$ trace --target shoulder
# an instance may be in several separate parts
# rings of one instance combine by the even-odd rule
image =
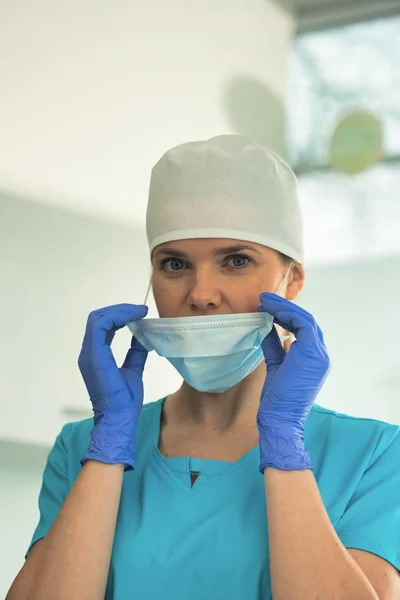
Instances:
[[[393,434],[400,430],[400,425],[369,417],[362,417],[351,415],[326,408],[318,404],[314,404],[310,412],[310,419],[329,426],[332,426],[348,428],[355,428],[361,430],[367,430],[383,432],[391,430]]]
[[[329,409],[315,404],[310,412],[307,423],[309,436],[313,439],[318,439],[319,443],[323,442],[349,449],[358,448],[367,452],[372,460],[382,453],[393,444],[397,447],[400,443],[400,426],[381,420],[365,417],[357,417]]]
[[[83,420],[65,423],[56,439],[56,444],[58,448],[68,452],[70,454],[75,454],[81,457],[86,451],[90,440],[90,436],[93,426],[93,419],[89,418]],[[159,418],[164,398],[144,404],[141,410],[139,421],[139,432],[145,433],[159,425]]]

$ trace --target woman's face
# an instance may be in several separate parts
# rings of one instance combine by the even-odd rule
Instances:
[[[262,292],[272,292],[277,293],[288,267],[283,264],[277,251],[255,243],[221,238],[206,238],[175,241],[161,244],[154,249],[152,261],[153,269],[152,282],[153,292],[159,315],[162,318],[255,312],[260,303],[259,296]],[[300,265],[293,265],[286,288],[281,294],[290,300],[294,300],[302,289],[304,282],[304,270]]]

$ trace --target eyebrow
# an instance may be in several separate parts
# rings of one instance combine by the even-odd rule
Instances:
[[[213,251],[214,256],[218,256],[240,252],[244,250],[249,250],[261,255],[261,253],[253,247],[241,244],[239,245],[234,245],[218,248]],[[164,248],[166,249],[161,249],[155,253],[155,256],[164,255],[171,256],[171,255],[183,258],[188,258],[188,254],[182,251],[176,249],[170,248]]]

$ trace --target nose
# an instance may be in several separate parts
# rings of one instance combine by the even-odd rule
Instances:
[[[187,299],[188,304],[191,310],[195,312],[213,311],[221,305],[221,294],[219,286],[220,281],[216,275],[211,272],[211,270],[205,268],[203,269],[198,269],[193,275]]]

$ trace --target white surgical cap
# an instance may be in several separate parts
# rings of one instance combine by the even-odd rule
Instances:
[[[297,193],[297,181],[293,172],[284,160],[274,152],[241,135],[219,135],[208,140],[183,143],[167,151],[154,166],[151,174],[146,222],[150,254],[156,246],[165,242],[195,238],[229,238],[253,242],[275,249],[299,262],[303,263],[303,235],[302,218]]]

